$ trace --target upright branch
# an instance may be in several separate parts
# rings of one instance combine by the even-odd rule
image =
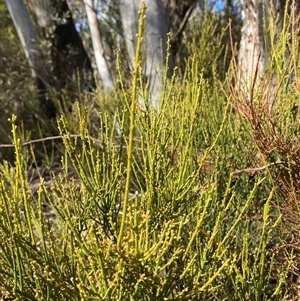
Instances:
[[[131,105],[130,114],[130,128],[127,155],[128,153],[127,162],[127,168],[125,189],[123,211],[120,229],[117,244],[118,248],[120,248],[124,234],[128,205],[130,188],[131,182],[132,160],[134,139],[135,127],[135,120],[136,108],[138,92],[138,81],[140,77],[141,61],[142,43],[143,39],[144,27],[145,14],[146,10],[146,6],[143,4],[140,14],[139,27],[137,42],[135,61],[134,68],[132,87]]]

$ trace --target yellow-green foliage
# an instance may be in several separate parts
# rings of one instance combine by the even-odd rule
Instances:
[[[202,49],[195,44],[190,47],[194,52],[190,56],[183,82],[179,84],[176,75],[166,82],[160,113],[150,109],[142,110],[138,105],[138,94],[147,95],[147,91],[141,91],[142,81],[139,57],[142,40],[142,13],[136,62],[130,92],[122,90],[119,94],[124,105],[114,116],[99,112],[99,126],[97,136],[91,135],[89,110],[77,105],[72,118],[61,117],[58,121],[63,150],[60,173],[49,172],[48,180],[42,171],[37,170],[39,181],[33,185],[31,178],[32,165],[35,161],[33,144],[23,146],[18,135],[15,115],[11,122],[16,164],[3,163],[0,168],[0,297],[21,300],[235,300],[283,300],[288,298],[286,278],[292,262],[292,253],[286,253],[285,262],[281,262],[274,251],[281,235],[281,216],[272,205],[276,199],[275,188],[267,174],[243,175],[234,173],[234,169],[250,167],[257,150],[250,144],[249,125],[239,118],[227,93],[214,70],[216,62],[211,64],[213,78],[207,79],[203,61],[199,61]],[[116,120],[120,128],[121,136],[116,136]],[[46,164],[51,165],[51,157]]]

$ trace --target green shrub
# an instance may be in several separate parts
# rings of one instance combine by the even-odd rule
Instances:
[[[284,262],[276,255],[277,245],[281,243],[282,217],[273,205],[278,199],[274,183],[267,173],[248,173],[245,169],[255,162],[257,152],[248,131],[250,127],[233,109],[232,98],[226,96],[227,89],[220,84],[217,74],[213,73],[214,79],[207,80],[201,66],[206,63],[198,60],[204,50],[194,44],[195,54],[190,56],[183,82],[179,84],[175,76],[166,82],[160,113],[150,109],[142,110],[138,105],[138,94],[148,95],[147,88],[143,88],[139,57],[142,38],[141,24],[135,69],[133,75],[131,93],[124,89],[119,92],[124,104],[113,116],[102,112],[98,114],[99,122],[98,134],[90,129],[90,111],[81,105],[73,106],[73,114],[67,118],[63,116],[57,121],[62,141],[61,161],[52,163],[53,157],[45,157],[45,169],[37,168],[33,143],[23,145],[17,130],[15,115],[11,118],[15,160],[15,164],[3,163],[0,167],[0,296],[19,300],[285,300],[289,295],[287,276],[293,261],[293,252],[285,252]],[[119,125],[121,136],[116,136],[116,121]]]

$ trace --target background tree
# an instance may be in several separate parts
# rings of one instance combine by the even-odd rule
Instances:
[[[50,3],[47,1],[38,1],[30,0],[29,2],[37,23],[41,37],[50,39],[51,66],[51,70],[44,70],[47,65],[42,61],[45,56],[42,51],[38,35],[25,6],[22,0],[7,1],[6,3],[16,28],[34,77],[37,79],[37,87],[39,91],[43,91],[48,87],[52,87],[59,92],[63,89],[77,86],[79,82],[82,89],[90,89],[95,87],[92,68],[89,58],[87,55],[80,37],[76,30],[73,18],[66,1],[55,0]],[[56,110],[53,104],[47,98],[43,97],[40,100],[45,112],[48,117],[53,118],[56,114]],[[54,16],[51,12],[55,12]],[[57,18],[50,17],[51,15]],[[71,90],[77,90],[73,88]]]
[[[239,64],[239,68],[241,79],[243,83],[247,83],[247,88],[249,89],[253,80],[255,74],[255,70],[257,67],[257,74],[259,78],[265,69],[266,65],[265,39],[264,38],[264,15],[263,2],[260,0],[244,0],[242,5],[243,25],[241,32],[241,39],[238,60]]]
[[[39,47],[39,38],[36,30],[33,24],[25,6],[24,2],[21,0],[16,0],[12,1],[6,0],[6,4],[24,50],[26,56],[30,66],[33,78],[36,80],[37,88],[40,90],[45,90],[47,82],[49,81],[49,78],[47,70],[45,70],[44,65],[41,59],[42,58]]]
[[[182,40],[184,35],[184,31],[191,15],[199,2],[198,0],[186,0],[182,1],[174,0],[162,0],[166,13],[167,22],[168,28],[168,32],[170,32],[172,57],[175,59],[180,52],[180,48],[182,45]]]
[[[163,6],[161,0],[149,0],[144,2],[147,6],[146,17],[145,40],[144,47],[146,54],[145,63],[146,61],[145,72],[145,76],[150,82],[150,92],[152,100],[152,104],[155,109],[159,110],[159,100],[162,89],[162,76],[165,68],[167,48],[167,28],[165,11]],[[141,6],[141,1],[137,0],[119,0],[119,6],[124,35],[127,47],[128,54],[131,62],[132,67],[134,64],[136,41],[136,36],[138,29],[138,12]]]
[[[298,30],[296,30],[298,21],[297,17],[299,10],[299,2],[295,1],[288,1],[282,0],[272,1],[250,0],[244,0],[242,4],[243,26],[241,32],[241,40],[238,58],[241,83],[247,91],[251,87],[254,80],[259,83],[267,67],[273,68],[273,86],[276,87],[276,77],[282,73],[287,66],[291,54],[292,44],[292,37]],[[280,66],[275,62],[280,61],[280,55],[286,63],[285,66]],[[282,33],[286,37],[285,39],[279,38]],[[281,45],[276,41],[282,41]],[[257,78],[254,77],[256,73]]]
[[[93,0],[84,0],[86,11],[87,16],[89,23],[89,25],[93,47],[95,59],[98,71],[103,84],[104,88],[109,89],[113,89],[113,82],[108,65],[105,59],[104,54],[104,49],[102,45],[101,37],[97,19],[97,8],[93,4]]]
[[[77,86],[79,82],[82,88],[88,90],[95,87],[95,84],[90,60],[86,52],[81,39],[76,29],[72,14],[66,1],[57,0],[53,2],[52,6],[58,17],[58,19],[54,23],[53,42],[51,52],[52,55],[53,71],[57,84],[62,88],[69,85],[73,85]]]
[[[23,124],[25,130],[29,129],[33,137],[41,136],[38,132],[38,128],[36,125],[38,119],[41,124],[43,121],[40,106],[36,104],[37,92],[36,79],[32,77],[32,71],[29,65],[13,22],[10,16],[8,9],[4,0],[0,0],[0,18],[1,22],[0,33],[0,131],[1,143],[11,143],[10,137],[11,129],[8,120],[14,112],[18,117],[18,125]],[[9,149],[0,149],[0,161],[4,159],[13,159],[14,153]]]
[[[47,78],[44,82],[48,87],[52,87],[60,93],[66,89],[75,93],[79,90],[83,92],[95,87],[92,64],[97,69],[104,87],[110,88],[115,84],[112,79],[118,77],[116,66],[116,56],[119,51],[123,65],[121,72],[126,74],[125,78],[130,78],[130,72],[134,57],[135,42],[135,35],[137,31],[137,14],[141,1],[125,0],[120,1],[110,0],[97,1],[97,5],[91,1],[86,2],[77,0],[68,1],[60,0],[26,0],[31,14],[38,37],[36,41],[38,48],[34,53],[40,57],[32,61],[47,71]],[[214,1],[208,1],[206,6],[205,1],[187,0],[183,1],[175,0],[157,0],[147,2],[147,20],[145,37],[146,63],[144,67],[146,80],[151,82],[150,91],[152,95],[153,106],[157,108],[161,89],[161,75],[165,68],[166,46],[167,34],[169,30],[171,39],[171,61],[170,66],[175,65],[179,66],[179,74],[183,74],[185,67],[185,59],[189,53],[187,45],[193,35],[196,39],[197,33],[191,24],[196,20],[203,20],[204,12],[211,12],[219,23],[217,30],[221,32],[223,27],[227,25],[228,17],[235,18],[234,25],[240,16],[234,10],[237,6],[236,2],[226,1],[223,10],[214,10]],[[56,115],[56,108],[47,106],[45,110],[50,118]],[[224,72],[230,61],[227,57],[227,65],[224,70],[222,54],[220,58],[220,71]],[[223,44],[229,44],[228,35],[223,35]],[[30,22],[29,14],[22,18]],[[94,6],[94,10],[89,10],[91,2]],[[228,57],[227,52],[224,47],[224,56]],[[127,60],[126,51],[131,59]],[[41,103],[47,104],[48,98]],[[94,17],[98,16],[97,25]],[[201,32],[200,26],[196,31]],[[235,26],[237,33],[239,26]],[[43,63],[38,64],[39,60]]]

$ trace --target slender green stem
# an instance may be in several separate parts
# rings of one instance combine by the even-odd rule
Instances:
[[[131,178],[132,164],[132,158],[134,138],[135,128],[135,121],[136,107],[138,91],[138,81],[140,77],[139,71],[140,69],[140,62],[141,56],[144,26],[145,14],[146,8],[145,4],[143,4],[140,12],[139,27],[136,52],[135,62],[133,76],[132,97],[131,101],[130,118],[130,129],[129,136],[128,149],[127,168],[125,189],[123,211],[122,218],[120,228],[117,245],[118,248],[120,248],[124,234],[127,211],[129,196]]]

